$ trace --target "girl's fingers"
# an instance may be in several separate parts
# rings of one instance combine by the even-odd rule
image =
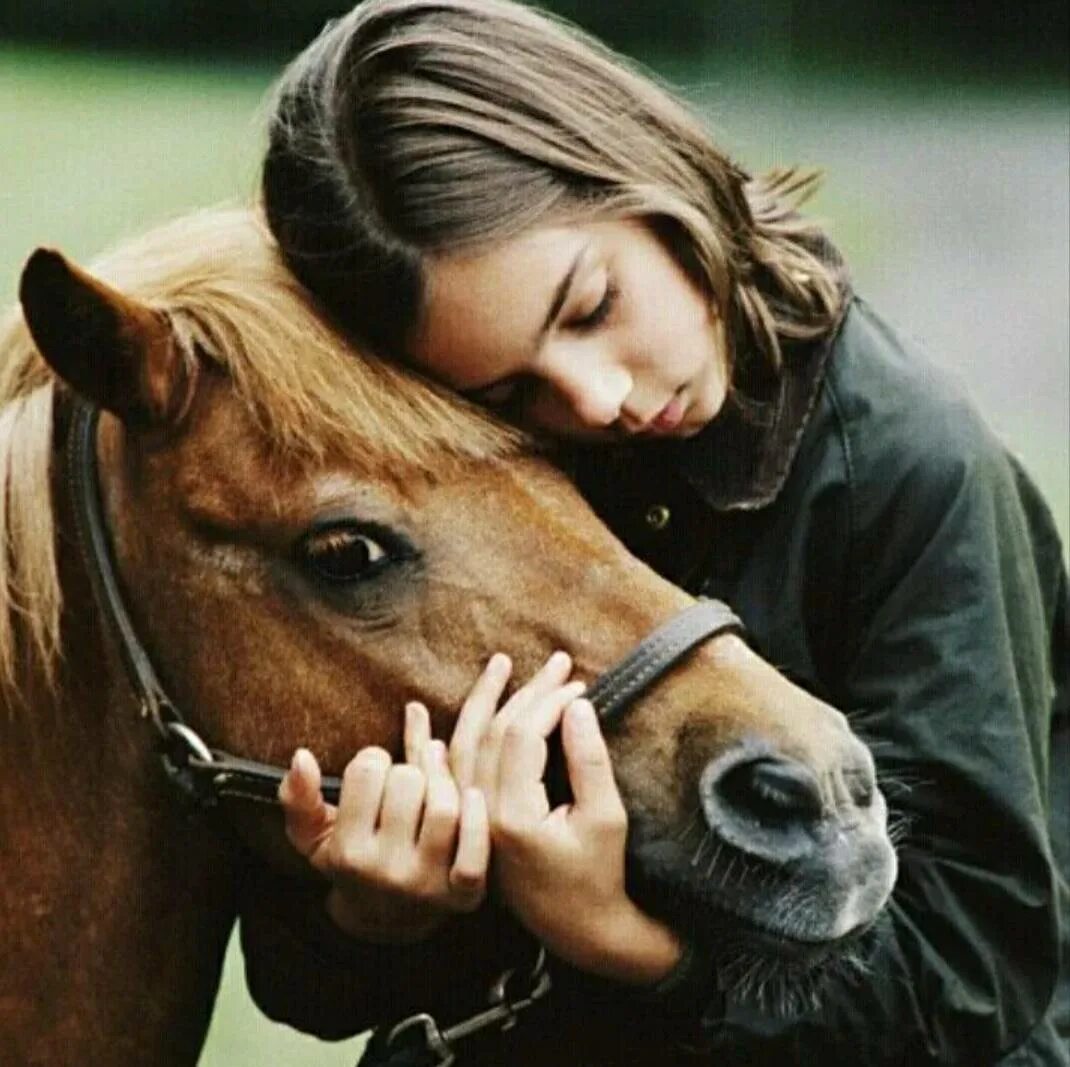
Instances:
[[[525,685],[516,691],[499,713],[498,722],[502,728],[533,704],[545,697],[565,683],[572,669],[572,660],[564,651],[555,651]]]
[[[501,748],[494,811],[496,825],[507,832],[545,817],[549,810],[548,799],[543,781],[548,751],[545,739],[534,731],[512,729],[506,734]]]
[[[278,797],[283,808],[287,837],[302,856],[310,857],[330,832],[335,816],[335,809],[324,801],[321,791],[321,772],[317,761],[307,749],[299,748],[293,755],[290,767],[279,788]]]
[[[508,681],[511,665],[507,657],[496,653],[474,687],[458,719],[450,747],[451,766],[458,785],[462,789],[475,783],[482,789],[491,789],[497,774],[498,749],[504,732],[511,722],[525,714],[525,710],[561,688],[571,670],[571,659],[566,653],[558,651],[551,655],[539,671],[507,701],[500,711],[494,714]]]
[[[449,770],[445,746],[440,740],[433,740],[430,744],[425,765],[425,773],[427,781],[422,822],[419,835],[418,848],[432,866],[442,866],[449,864],[458,836],[458,824],[460,816],[460,801],[457,787]]]
[[[475,761],[474,783],[486,793],[490,810],[495,810],[493,795],[496,789],[502,739],[513,723],[526,717],[528,710],[554,694],[563,684],[571,669],[571,659],[566,653],[559,651],[553,653],[539,671],[507,701],[484,732]]]
[[[535,702],[524,706],[514,718],[498,720],[484,738],[476,764],[475,784],[486,794],[487,804],[495,821],[503,819],[538,818],[546,813],[547,798],[542,778],[546,771],[546,738],[552,733],[567,705],[583,691],[583,682],[571,682],[548,692]]]
[[[626,814],[614,777],[610,756],[593,706],[586,700],[574,700],[566,710],[563,723],[563,745],[571,789],[574,797],[571,816],[614,825],[626,825]]]
[[[389,769],[382,797],[378,830],[382,840],[394,849],[411,847],[417,840],[426,791],[426,779],[423,770],[406,764],[395,764]]]
[[[350,840],[354,838],[370,838],[375,832],[379,817],[381,803],[392,761],[390,755],[382,748],[370,747],[361,750],[345,768],[336,819],[337,832]]]
[[[497,771],[499,759],[500,740],[492,737],[488,732],[477,752],[471,784],[483,794],[488,808],[496,811]]]
[[[548,751],[546,739],[557,726],[565,709],[580,695],[584,688],[582,682],[572,682],[558,688],[527,709],[523,717],[509,726],[505,733],[498,762],[496,790],[497,817],[506,822],[543,818],[550,811],[544,781]]]
[[[405,759],[407,763],[418,767],[423,765],[426,750],[431,738],[430,716],[426,706],[419,702],[413,701],[405,705],[404,728],[404,745]]]
[[[476,756],[480,742],[494,716],[511,674],[512,664],[507,656],[499,653],[491,657],[469,694],[456,721],[450,744],[449,755],[453,774],[460,789],[472,784],[475,772]]]
[[[558,726],[567,707],[582,695],[586,687],[582,681],[573,681],[552,690],[535,703],[529,706],[520,723],[526,731],[544,738],[548,737]]]
[[[478,789],[468,788],[461,795],[461,810],[456,855],[449,876],[451,895],[458,910],[473,910],[482,901],[485,891],[490,855],[490,837],[488,817],[484,797]]]

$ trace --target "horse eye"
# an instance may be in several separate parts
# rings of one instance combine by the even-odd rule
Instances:
[[[367,534],[349,527],[335,527],[313,532],[299,543],[298,554],[302,563],[317,577],[333,583],[355,582],[372,577],[392,560],[390,554],[380,542]]]

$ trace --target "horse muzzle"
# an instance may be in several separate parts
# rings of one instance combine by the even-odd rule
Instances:
[[[896,879],[897,861],[887,828],[887,805],[877,785],[872,757],[861,741],[846,734],[838,751],[822,772],[763,744],[743,741],[710,761],[697,782],[701,812],[719,859],[710,865],[707,892],[725,908],[766,931],[797,942],[833,942],[869,927],[886,903]],[[730,862],[738,866],[734,877],[727,867]]]

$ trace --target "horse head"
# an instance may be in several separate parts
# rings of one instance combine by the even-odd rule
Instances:
[[[176,705],[214,747],[281,764],[299,744],[312,748],[326,769],[338,773],[358,748],[376,743],[398,753],[404,701],[419,698],[431,708],[435,735],[447,738],[464,695],[492,650],[507,651],[524,677],[556,647],[571,652],[580,678],[593,679],[693,600],[627,553],[558,470],[520,433],[414,374],[353,350],[329,326],[285,270],[253,214],[229,211],[183,220],[113,266],[108,284],[51,252],[35,253],[22,276],[21,302],[36,348],[63,386],[103,410],[97,440],[104,511],[131,617]],[[629,854],[635,890],[647,906],[714,940],[800,974],[837,955],[881,912],[895,879],[895,860],[872,758],[841,714],[787,680],[736,635],[726,632],[695,649],[639,698],[608,736],[616,774],[630,817]],[[272,828],[261,845],[282,863],[287,852]]]

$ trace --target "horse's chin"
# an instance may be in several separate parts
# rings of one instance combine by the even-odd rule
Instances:
[[[754,893],[748,897],[727,892],[717,879],[705,876],[661,842],[650,842],[629,852],[629,891],[639,904],[705,946],[712,963],[716,988],[727,1000],[760,1008],[763,1012],[785,1015],[813,1009],[821,1003],[823,991],[834,981],[856,979],[867,972],[867,961],[872,948],[874,923],[868,923],[841,937],[821,938],[791,921],[791,910],[762,902]]]

